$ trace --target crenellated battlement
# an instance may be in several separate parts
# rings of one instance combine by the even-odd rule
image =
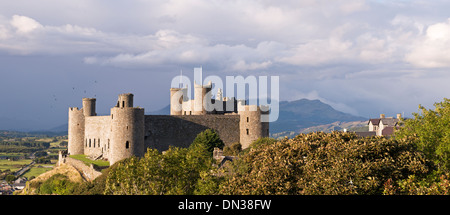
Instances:
[[[82,113],[82,109],[80,109],[77,107],[69,107],[69,111],[78,112],[76,111],[80,112],[81,111]]]

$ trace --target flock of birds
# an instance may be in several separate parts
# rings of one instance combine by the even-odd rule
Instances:
[[[54,108],[55,107],[58,100],[57,96],[55,95],[57,94],[53,94],[52,97],[53,102],[51,103],[50,108]],[[74,87],[72,87],[72,90],[73,94],[77,93],[76,88]],[[83,90],[84,94],[87,94],[87,90]],[[99,83],[95,80],[94,83],[95,84]],[[96,97],[96,94],[93,96]]]

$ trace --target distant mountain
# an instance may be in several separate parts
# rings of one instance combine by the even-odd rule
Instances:
[[[159,110],[148,112],[144,113],[147,115],[169,115],[170,113],[170,105],[168,105],[163,108]]]
[[[270,133],[288,132],[293,131],[296,133],[300,133],[307,128],[329,124],[337,122],[341,122],[366,121],[367,119],[363,117],[351,115],[351,114],[341,112],[334,109],[329,105],[317,100],[300,99],[295,101],[284,101],[280,102],[279,107],[280,111],[278,120],[276,122],[270,123]],[[151,115],[170,115],[170,105],[168,105],[159,110],[145,113]],[[327,129],[324,129],[325,132]]]
[[[363,121],[367,120],[366,118],[345,113],[338,111],[334,109],[329,105],[324,103],[319,100],[300,99],[295,101],[284,101],[280,102],[279,106],[279,117],[277,121],[270,124],[270,133],[276,133],[290,131],[298,132],[302,132],[303,129],[315,126],[330,124],[336,122],[342,122]]]

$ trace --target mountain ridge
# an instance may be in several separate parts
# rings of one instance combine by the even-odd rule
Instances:
[[[270,124],[270,133],[275,133],[289,131],[299,132],[303,129],[310,127],[328,124],[336,122],[341,122],[364,121],[368,119],[360,116],[355,116],[351,114],[338,111],[333,108],[329,105],[318,100],[300,99],[301,100],[289,101],[284,101],[280,102],[279,107],[280,112],[279,117],[277,121]]]

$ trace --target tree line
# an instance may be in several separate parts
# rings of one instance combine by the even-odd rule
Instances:
[[[31,152],[49,148],[50,146],[50,142],[46,142],[30,140],[22,141],[24,140],[20,140],[18,141],[0,141],[0,152],[5,152],[9,153],[16,152],[30,153]]]

